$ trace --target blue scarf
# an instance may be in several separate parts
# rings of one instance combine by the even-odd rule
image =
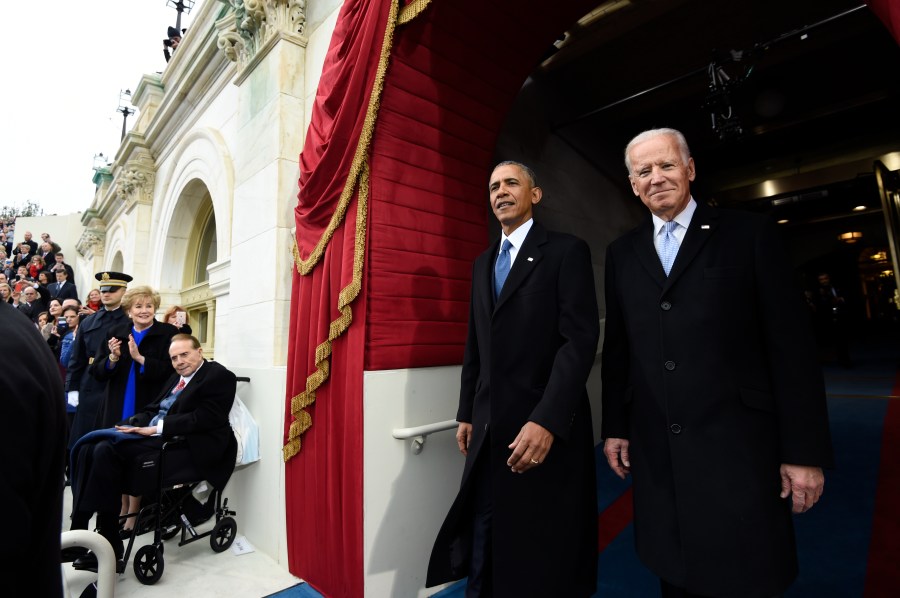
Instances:
[[[132,360],[126,386],[121,420],[125,420],[135,414],[136,388],[136,364]],[[148,331],[153,327],[151,326],[139,332],[132,327],[131,333],[138,348]],[[140,372],[143,373],[143,365],[140,365]]]

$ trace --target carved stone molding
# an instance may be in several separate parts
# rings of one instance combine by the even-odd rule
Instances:
[[[76,244],[76,249],[79,254],[89,259],[96,256],[102,256],[104,252],[106,231],[98,228],[89,227],[84,230]]]
[[[114,184],[117,199],[125,203],[127,211],[137,204],[152,204],[155,180],[155,163],[147,148],[140,144],[135,143],[126,154],[127,158],[121,168],[116,170]]]
[[[240,70],[249,65],[260,49],[272,38],[281,35],[298,37],[303,35],[306,23],[306,0],[222,0],[230,5],[233,11],[215,23],[220,35],[216,44],[229,60],[237,62]]]
[[[117,196],[120,200],[127,201],[134,201],[140,203],[151,203],[152,199],[155,176],[153,172],[141,169],[131,168],[122,171],[117,182]]]

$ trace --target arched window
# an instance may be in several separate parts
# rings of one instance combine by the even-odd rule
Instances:
[[[206,185],[196,178],[186,186],[179,198],[179,203],[170,233],[171,265],[181,270],[172,272],[171,283],[179,297],[177,303],[186,309],[193,334],[200,342],[207,357],[214,357],[216,299],[209,287],[208,267],[217,261],[217,229],[212,200]]]
[[[109,270],[116,272],[122,272],[124,268],[124,262],[123,257],[121,252],[117,251],[114,257]]]
[[[217,238],[215,216],[211,209],[205,223],[202,228],[202,232],[199,238],[196,266],[193,280],[194,284],[204,282],[208,282],[209,277],[207,269],[210,264],[214,263],[217,259]]]

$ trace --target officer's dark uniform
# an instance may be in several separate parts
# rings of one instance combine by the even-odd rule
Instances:
[[[98,381],[89,374],[87,370],[103,343],[107,341],[108,332],[120,325],[128,318],[123,309],[119,308],[113,311],[103,309],[85,318],[79,326],[70,360],[67,367],[66,392],[79,390],[79,402],[70,433],[69,448],[83,435],[96,429],[96,419],[103,402],[107,383]],[[94,276],[100,283],[101,290],[107,287],[124,287],[133,279],[129,275],[117,272],[100,272]]]

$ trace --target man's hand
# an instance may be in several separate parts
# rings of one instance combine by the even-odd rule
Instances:
[[[515,439],[507,448],[514,449],[507,462],[513,473],[523,473],[541,464],[546,457],[554,440],[554,436],[550,431],[536,423],[529,421],[523,426]]]
[[[157,432],[157,427],[155,426],[142,427],[124,426],[115,426],[115,429],[120,432],[127,433],[131,433],[138,434],[144,436],[154,436]]]
[[[472,423],[460,422],[456,435],[456,438],[460,452],[464,455],[468,455],[468,448],[472,435]]]
[[[780,470],[782,481],[782,487],[781,498],[792,497],[792,512],[797,513],[802,513],[810,509],[819,499],[823,493],[824,483],[824,474],[821,468],[817,467],[782,464]]]
[[[616,475],[622,479],[630,472],[629,447],[629,440],[616,438],[607,438],[604,444],[604,453],[608,461],[609,465]]]

